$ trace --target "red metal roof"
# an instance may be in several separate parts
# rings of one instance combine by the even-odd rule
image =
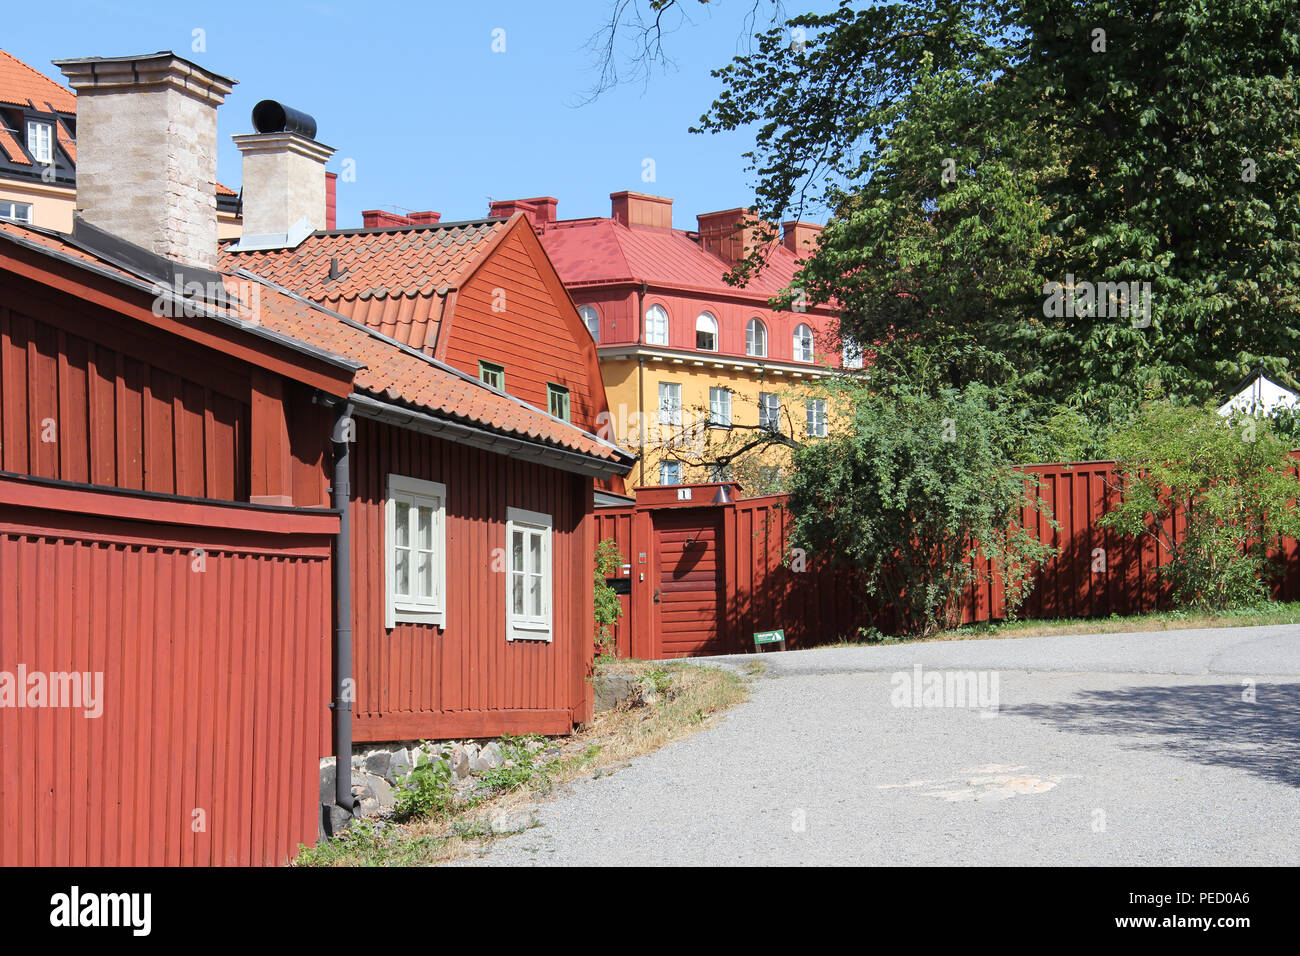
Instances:
[[[749,295],[766,300],[788,286],[794,277],[799,259],[778,242],[770,248],[766,267],[744,287],[731,286],[723,279],[730,267],[725,261],[704,248],[684,230],[628,226],[614,219],[596,218],[562,221],[543,225],[540,239],[566,286],[642,282],[660,286],[729,295]]]
[[[235,273],[228,265],[222,276],[226,287],[241,304],[232,311],[241,320],[363,365],[354,375],[354,388],[388,402],[399,403],[427,413],[535,442],[630,466],[632,456],[615,446],[429,357],[409,350],[381,334],[278,287],[274,280],[248,269],[253,278]],[[60,235],[0,220],[0,231],[34,245],[108,270],[138,284],[139,278],[86,252]]]
[[[490,247],[506,232],[508,221],[495,220],[314,233],[295,248],[242,252],[232,251],[233,242],[222,245],[222,263],[228,268],[245,268],[411,347],[433,353],[446,305],[445,293],[458,287]],[[338,279],[330,279],[332,265],[337,266]]]

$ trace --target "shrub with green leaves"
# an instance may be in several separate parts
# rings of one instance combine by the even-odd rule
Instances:
[[[449,762],[444,758],[431,759],[426,753],[421,753],[414,768],[399,781],[394,808],[394,818],[399,821],[436,816],[450,809],[454,805],[456,793]]]
[[[962,592],[976,582],[1000,581],[1009,613],[1020,605],[1032,586],[1034,569],[1054,552],[1018,524],[1023,509],[1044,509],[1025,476],[1013,469],[1012,451],[1024,439],[1006,395],[976,384],[964,390],[935,390],[899,384],[874,392],[861,383],[845,382],[837,399],[847,420],[829,439],[797,449],[789,506],[793,519],[790,546],[827,557],[833,566],[848,566],[857,582],[902,632],[922,635],[959,623]],[[997,577],[983,562],[992,559]]]
[[[1136,418],[1113,435],[1110,448],[1117,461],[1116,485],[1123,497],[1097,524],[1134,537],[1152,537],[1170,560],[1159,571],[1171,586],[1173,599],[1179,606],[1215,610],[1252,604],[1268,599],[1270,585],[1282,569],[1271,555],[1279,538],[1300,536],[1300,517],[1294,500],[1298,490],[1294,462],[1289,455],[1289,447],[1268,419],[1245,416],[1224,419],[1211,408],[1174,405],[1167,401],[1146,402]],[[1175,513],[1185,518],[1185,532],[1174,535]]]
[[[594,581],[594,615],[596,628],[595,639],[603,652],[609,652],[614,628],[622,614],[622,605],[618,595],[605,579],[618,573],[624,560],[614,539],[607,538],[598,543],[595,558]]]

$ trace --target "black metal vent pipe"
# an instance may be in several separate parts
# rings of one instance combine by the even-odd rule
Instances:
[[[299,134],[309,139],[315,139],[317,127],[315,119],[307,113],[286,106],[276,101],[267,99],[257,103],[253,109],[252,114],[254,129],[259,133],[272,133],[287,132]]]

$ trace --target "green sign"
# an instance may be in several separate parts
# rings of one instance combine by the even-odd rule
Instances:
[[[785,640],[783,629],[757,632],[754,635],[754,641],[755,645],[761,645],[775,643],[783,643]]]

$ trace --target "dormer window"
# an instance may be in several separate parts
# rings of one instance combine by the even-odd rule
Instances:
[[[54,160],[53,145],[53,128],[50,123],[32,120],[27,122],[27,148],[36,162],[47,165],[52,164]]]
[[[713,351],[718,351],[718,326],[717,321],[713,315],[707,311],[702,313],[697,317],[696,330],[696,346],[698,350]]]

